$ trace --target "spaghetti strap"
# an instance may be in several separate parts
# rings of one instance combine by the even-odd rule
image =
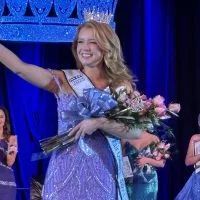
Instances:
[[[56,83],[59,89],[59,93],[57,95],[55,92],[55,96],[58,98],[60,95],[64,94],[63,90],[60,83],[53,70],[52,69],[48,69],[48,70],[50,73],[52,77],[52,78]]]

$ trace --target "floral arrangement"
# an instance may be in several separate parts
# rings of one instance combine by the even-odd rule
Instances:
[[[170,159],[173,150],[170,148],[172,147],[170,143],[169,143],[164,140],[157,142],[153,142],[145,148],[140,151],[128,156],[129,158],[133,174],[134,177],[134,174],[142,173],[143,174],[144,172],[148,174],[149,173],[150,173],[157,168],[149,164],[145,164],[142,166],[138,166],[138,161],[139,159],[144,157],[153,159],[158,160],[163,160]],[[127,179],[128,182],[132,180],[133,179]]]
[[[164,103],[165,100],[163,96],[158,95],[153,98],[147,98],[146,95],[142,95],[136,90],[132,95],[128,95],[126,89],[122,89],[118,91],[112,90],[111,89],[114,99],[116,99],[118,103],[116,107],[106,113],[106,117],[125,123],[128,126],[134,126],[155,134],[158,129],[157,126],[161,130],[170,135],[173,135],[171,128],[164,123],[163,121],[170,118],[174,116],[178,117],[178,114],[180,110],[180,104],[174,103],[170,103],[167,107]]]
[[[166,143],[166,141],[159,141],[161,142],[153,143],[151,144],[152,154],[152,158],[156,159],[157,160],[165,159],[169,159],[170,157],[171,152],[170,151],[171,144],[170,143]]]
[[[180,110],[180,104],[169,104],[168,108],[164,103],[164,99],[162,96],[158,95],[152,99],[147,99],[146,95],[140,95],[140,93],[136,91],[131,95],[128,94],[127,90],[123,88],[116,90],[111,88],[111,93],[99,90],[94,88],[84,90],[83,97],[76,97],[77,106],[73,104],[73,107],[76,107],[77,111],[77,116],[73,116],[75,121],[76,120],[78,124],[82,120],[87,119],[93,117],[103,117],[123,123],[130,128],[133,127],[137,128],[151,132],[155,132],[157,126],[162,127],[164,131],[172,135],[172,131],[170,127],[163,123],[163,120],[169,118],[174,115],[174,116],[178,116],[177,114]],[[61,149],[69,145],[74,142],[74,138],[68,136],[69,129],[66,133],[42,140],[40,142],[41,147],[46,154],[48,154],[56,150]],[[65,115],[70,115],[70,113],[65,113]]]
[[[62,111],[69,121],[68,122],[70,128],[65,132],[58,135],[40,140],[40,144],[41,148],[46,155],[50,154],[54,151],[58,150],[62,150],[62,148],[65,148],[70,145],[74,142],[74,136],[69,136],[68,134],[74,126],[75,126],[83,120],[86,119],[105,116],[105,112],[111,110],[115,107],[117,106],[117,102],[112,96],[110,93],[96,89],[97,88],[92,88],[88,89],[83,90],[83,96],[81,97],[77,97],[73,95],[68,96],[69,99],[68,110],[66,110]],[[73,115],[72,113],[70,110],[73,110]],[[62,120],[66,121],[66,118]]]

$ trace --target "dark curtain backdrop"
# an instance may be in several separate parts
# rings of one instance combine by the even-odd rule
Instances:
[[[184,160],[189,140],[192,134],[197,133],[197,115],[200,111],[200,89],[199,91],[200,81],[199,75],[200,73],[199,61],[200,49],[200,16],[199,12],[200,8],[200,1],[194,0],[189,2],[185,0],[180,1],[168,0],[119,0],[117,7],[115,19],[116,23],[116,31],[121,41],[125,59],[127,64],[138,79],[137,86],[140,91],[152,97],[158,94],[163,95],[168,103],[172,101],[181,103],[182,107],[179,118],[174,120],[170,120],[169,124],[173,127],[177,140],[178,155],[172,161],[168,161],[164,169],[158,169],[159,179],[159,200],[172,200],[180,190],[192,172],[192,167],[185,167]],[[39,151],[38,140],[55,134],[57,128],[56,101],[53,95],[30,84],[19,78],[11,72],[0,66],[0,105],[4,105],[9,109],[12,125],[13,133],[18,134],[19,146],[19,153],[16,162],[14,166],[18,188],[18,200],[24,200],[29,199],[29,176],[36,177],[38,180],[42,181],[45,175],[48,159],[30,162],[32,153]],[[66,69],[75,67],[71,52],[71,43],[56,43],[52,44],[46,43],[33,43],[1,42],[12,50],[24,61],[47,68],[59,69],[66,68]]]

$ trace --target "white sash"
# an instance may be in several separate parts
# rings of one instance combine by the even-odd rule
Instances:
[[[123,175],[123,171],[122,164],[123,163],[122,156],[122,152],[120,140],[115,138],[108,135],[106,135],[107,140],[110,146],[115,158],[117,164],[117,168],[118,172],[117,173],[118,191],[118,200],[128,200],[128,197],[125,183]],[[94,86],[87,76],[79,70],[63,70],[68,81],[70,85],[74,91],[77,95],[78,96],[83,96],[83,90],[89,88],[94,88]]]

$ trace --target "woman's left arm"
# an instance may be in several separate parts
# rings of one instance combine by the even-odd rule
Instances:
[[[136,128],[131,128],[122,123],[120,123],[114,120],[110,120],[105,118],[99,118],[99,129],[107,133],[122,139],[138,139],[144,136],[145,135],[148,137],[149,134],[144,134],[147,133],[146,132],[140,129]]]
[[[101,117],[103,118],[93,118],[84,120],[74,127],[70,133],[69,132],[69,136],[74,136],[76,141],[80,136],[85,136],[86,134],[90,135],[98,129],[103,131],[104,132],[122,139],[138,139],[144,137],[147,139],[151,139],[152,137],[152,135],[147,133],[147,132],[140,129],[134,128],[132,128],[132,129],[126,126],[125,124],[116,122],[115,120],[111,120]]]
[[[17,141],[16,136],[11,136],[9,137],[8,146],[7,161],[7,165],[11,167],[14,163],[16,159],[17,151],[18,153]]]

